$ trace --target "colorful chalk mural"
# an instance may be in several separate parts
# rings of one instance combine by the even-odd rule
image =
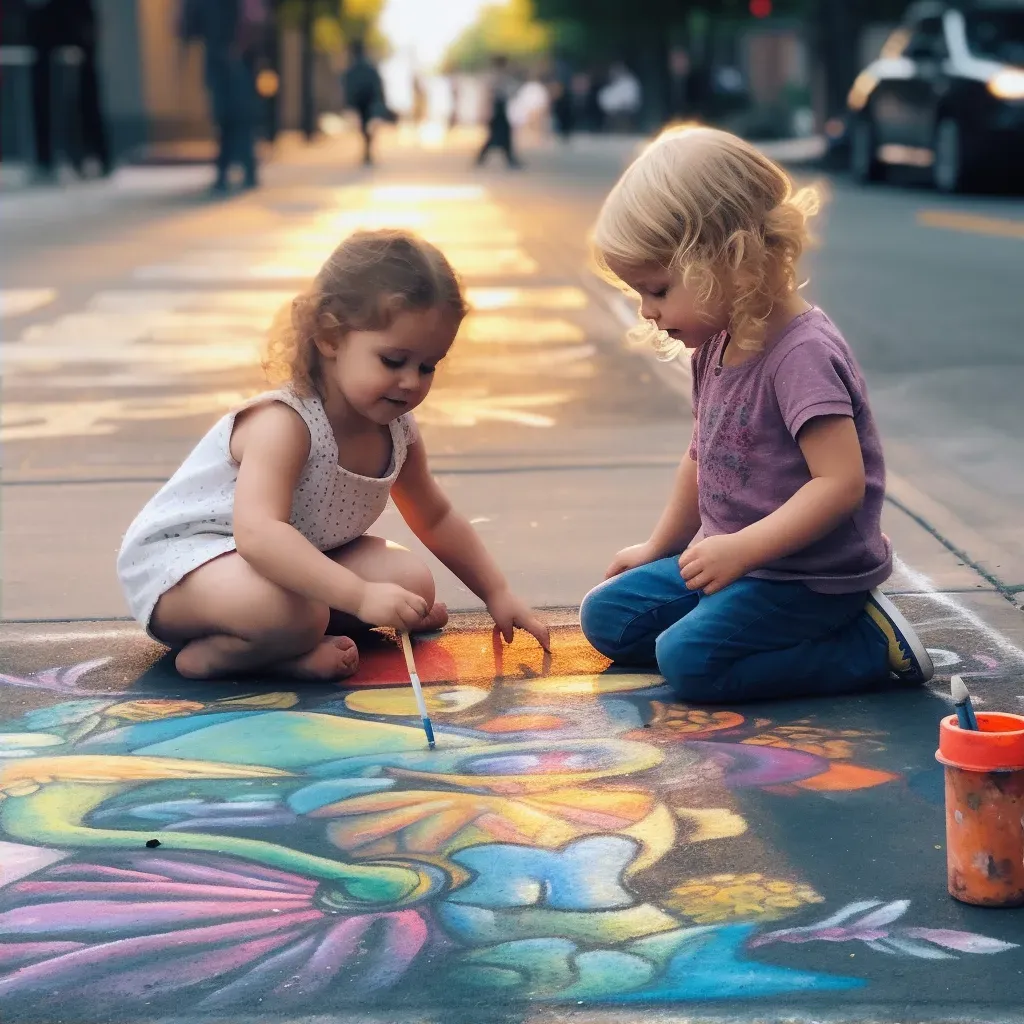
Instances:
[[[920,925],[908,901],[865,897],[838,905],[759,835],[744,809],[743,794],[759,790],[790,801],[817,801],[898,784],[899,774],[872,763],[888,741],[879,731],[676,706],[655,675],[609,672],[574,631],[562,631],[548,660],[524,646],[496,649],[490,633],[461,633],[417,644],[439,748],[427,751],[397,649],[369,654],[353,690],[238,692],[226,697],[147,697],[88,686],[102,660],[22,676],[0,675],[0,685],[34,698],[35,707],[0,723],[0,1016],[93,1020],[169,1012],[185,999],[197,1015],[259,1007],[262,1013],[334,1010],[371,1001],[375,1007],[411,1005],[429,984],[448,1000],[616,1004],[769,997],[856,990],[870,985],[852,957],[858,951],[929,962],[1015,950],[1012,943],[963,930]],[[809,969],[784,953],[809,944],[844,945],[850,969]]]

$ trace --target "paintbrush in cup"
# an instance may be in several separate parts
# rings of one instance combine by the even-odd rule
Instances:
[[[421,684],[414,661],[410,635],[407,631],[402,631],[400,635],[403,651],[414,695],[430,750],[435,748],[435,740],[431,722],[427,710]]]

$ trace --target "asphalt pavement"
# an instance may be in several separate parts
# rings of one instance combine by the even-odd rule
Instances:
[[[922,693],[707,712],[673,708],[655,677],[602,675],[572,629],[572,610],[619,546],[644,538],[660,508],[690,429],[685,370],[625,347],[623,299],[590,271],[585,236],[602,197],[636,146],[630,139],[528,145],[526,171],[470,168],[471,135],[445,140],[404,130],[384,142],[378,169],[360,169],[345,138],[294,151],[267,169],[263,190],[223,202],[204,198],[204,168],[130,169],[106,186],[0,196],[0,363],[4,372],[0,663],[0,1017],[20,1021],[187,1019],[390,1020],[1022,1020],[1024,911],[974,911],[945,896],[940,773],[931,755],[951,671],[963,674],[982,709],[1020,711],[1024,697],[1024,490],[1020,264],[1024,204],[1015,198],[947,199],[903,185],[861,189],[835,178],[806,288],[848,335],[867,376],[891,468],[885,526],[901,559],[888,588],[919,628],[940,673]],[[199,690],[183,684],[126,616],[113,568],[122,530],[217,415],[261,387],[257,356],[262,329],[349,229],[386,224],[410,226],[443,246],[465,278],[474,311],[418,419],[438,478],[479,530],[516,587],[560,627],[554,668],[521,645],[495,656],[475,599],[438,565],[439,595],[462,615],[453,634],[423,647],[444,761],[430,768],[413,753],[415,714],[390,688],[402,678],[390,647],[369,654],[359,690],[294,692],[273,678]],[[395,511],[387,511],[378,532],[417,547]],[[160,835],[165,851],[147,866],[140,828]],[[419,896],[397,895],[413,858]]]

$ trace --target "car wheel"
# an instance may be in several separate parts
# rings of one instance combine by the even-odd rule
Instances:
[[[872,118],[868,113],[854,120],[851,127],[850,148],[850,171],[855,180],[864,183],[880,180],[883,176],[883,166],[877,158],[877,147],[875,126]]]
[[[933,144],[933,154],[932,175],[934,186],[938,191],[949,194],[963,191],[969,186],[970,168],[964,135],[957,121],[949,117],[944,117],[937,123]]]

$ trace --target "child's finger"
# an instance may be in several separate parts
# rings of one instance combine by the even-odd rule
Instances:
[[[531,634],[540,644],[545,651],[550,651],[550,633],[547,627],[535,617],[531,616],[524,616],[518,624],[522,628]]]
[[[692,561],[686,565],[681,567],[681,574],[685,580],[689,581],[704,571],[702,564],[698,561]]]
[[[686,585],[689,590],[696,590],[706,588],[713,578],[711,574],[707,571],[703,571],[695,574],[690,578],[686,580]]]

